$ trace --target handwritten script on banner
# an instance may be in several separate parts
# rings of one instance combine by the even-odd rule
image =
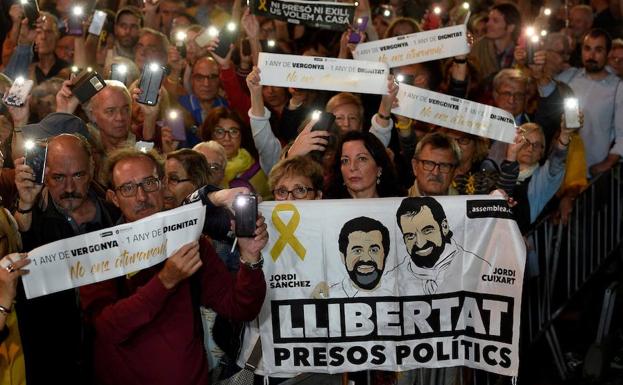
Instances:
[[[378,94],[387,94],[387,80],[389,69],[386,64],[362,61],[321,57],[261,53],[259,55],[259,67],[261,71],[261,84],[274,86],[337,91]]]
[[[399,371],[420,367],[442,367],[465,365],[505,375],[516,375],[518,367],[518,350],[521,295],[525,256],[524,242],[505,200],[490,196],[462,197],[390,198],[367,200],[345,200],[266,202],[259,205],[268,222],[269,242],[263,252],[267,257],[264,267],[268,288],[267,297],[258,319],[263,350],[262,365],[266,374],[312,372],[336,373],[373,369]],[[426,227],[426,239],[420,239]]]
[[[314,27],[340,31],[344,30],[353,23],[356,8],[355,4],[323,1],[270,0],[251,0],[250,5],[253,14],[280,20],[286,21],[293,24],[302,24]]]
[[[198,239],[201,233],[205,216],[205,210],[200,202],[156,214],[142,220],[80,235],[50,243],[32,250],[28,255],[32,262],[29,266],[30,273],[22,278],[27,298],[32,298],[117,277],[152,266],[166,259],[183,245]]]
[[[512,114],[499,108],[412,86],[400,82],[397,98],[400,106],[392,109],[392,113],[441,126],[508,143],[513,143],[516,133],[515,121]]]
[[[467,42],[467,33],[465,24],[455,26],[426,31],[358,44],[353,55],[354,59],[388,63],[390,68],[440,59],[469,53],[470,49]]]

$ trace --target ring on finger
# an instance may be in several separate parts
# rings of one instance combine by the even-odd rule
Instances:
[[[9,263],[9,265],[7,265],[5,269],[6,269],[9,274],[14,272],[16,270],[13,264],[14,263]]]

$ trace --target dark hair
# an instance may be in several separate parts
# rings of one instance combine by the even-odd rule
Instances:
[[[610,51],[612,47],[612,38],[608,32],[603,29],[599,28],[592,28],[586,35],[584,39],[589,38],[596,39],[602,37],[605,39],[606,47],[606,53],[607,55]]]
[[[255,147],[249,128],[241,118],[237,112],[226,107],[217,107],[210,110],[199,130],[199,136],[202,141],[214,140],[214,131],[220,119],[230,119],[237,123],[241,132],[241,147],[247,150],[254,158],[258,159],[258,153]]]
[[[166,156],[166,160],[173,159],[179,161],[191,180],[192,183],[198,188],[208,184],[212,176],[205,156],[198,152],[187,148],[183,148],[167,154]]]
[[[389,253],[390,243],[390,238],[389,231],[385,225],[379,221],[368,217],[361,216],[361,217],[354,218],[346,222],[342,227],[338,239],[339,251],[345,256],[349,241],[347,236],[356,231],[361,231],[367,233],[373,231],[380,231],[382,236],[382,242],[385,259]]]
[[[521,29],[521,15],[516,5],[508,2],[504,2],[495,5],[491,7],[491,11],[495,10],[502,14],[507,25],[515,25],[512,35],[513,40],[516,41],[520,33]]]
[[[139,28],[142,28],[144,22],[143,15],[140,9],[134,6],[128,5],[119,9],[114,17],[114,21],[116,25],[117,24],[119,20],[120,17],[125,14],[129,14],[135,17],[139,20]]]
[[[439,224],[440,228],[443,221],[448,219],[441,205],[435,198],[426,196],[428,197],[410,197],[403,199],[399,207],[396,212],[396,216],[397,224],[402,232],[402,228],[400,218],[403,216],[415,216],[421,211],[423,207],[427,207],[430,209],[434,219]],[[449,230],[447,237],[447,239],[451,238],[453,233]]]
[[[344,143],[352,141],[362,141],[365,147],[375,161],[378,167],[381,167],[382,171],[377,188],[378,197],[389,197],[404,196],[404,192],[400,186],[397,179],[395,168],[388,155],[386,149],[376,136],[369,132],[350,131],[343,135],[339,141],[333,161],[330,180],[327,187],[326,194],[326,198],[351,198],[345,185],[341,171],[341,158]]]
[[[151,161],[156,169],[158,177],[162,178],[164,174],[164,169],[162,161],[159,154],[154,150],[143,152],[133,147],[122,147],[112,151],[106,161],[106,165],[104,169],[105,181],[106,179],[108,187],[114,190],[115,188],[113,180],[113,172],[117,163],[130,159],[139,159],[144,158]]]

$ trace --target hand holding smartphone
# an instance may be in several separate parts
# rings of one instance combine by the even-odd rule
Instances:
[[[233,207],[235,218],[235,232],[237,237],[254,237],[258,215],[258,200],[256,194],[240,194],[235,199],[233,203]]]
[[[184,142],[182,141],[186,141],[186,133],[183,116],[178,110],[169,110],[166,114],[165,122],[167,126],[171,128],[172,136],[174,140]]]
[[[112,63],[111,66],[111,70],[110,79],[119,81],[125,84],[127,80],[127,75],[128,69],[126,65],[121,63]]]
[[[334,114],[330,112],[322,111],[316,111],[312,112],[312,119],[316,120],[316,122],[310,131],[324,131],[331,132],[331,129],[336,118]]]
[[[581,128],[580,113],[578,99],[576,98],[564,98],[564,110],[565,128],[573,130],[577,130]]]
[[[71,8],[71,14],[67,20],[67,27],[66,31],[68,35],[77,36],[82,36],[84,33],[83,23],[85,15],[84,11],[84,7],[80,5],[77,5]]]
[[[99,10],[95,10],[90,26],[89,25],[88,33],[93,35],[100,36],[105,23],[107,19],[107,15],[106,12]]]
[[[142,92],[139,96],[137,102],[143,104],[155,106],[158,102],[160,88],[165,75],[165,67],[164,67],[157,63],[149,63],[144,66],[141,76],[139,86]]]
[[[22,5],[25,17],[28,19],[30,28],[33,29],[35,28],[37,19],[39,18],[39,13],[40,11],[37,0],[20,0]]]
[[[45,176],[45,169],[47,157],[47,143],[38,141],[28,140],[25,143],[25,164],[31,167],[33,171],[34,177],[34,182],[38,184],[43,184]]]
[[[96,72],[87,70],[82,73],[77,79],[72,87],[72,92],[76,97],[80,103],[85,103],[96,94],[102,90],[106,85],[105,80]]]
[[[6,105],[17,107],[21,107],[25,104],[28,97],[33,87],[34,83],[32,80],[21,77],[17,77],[13,83],[7,94],[3,100]]]
[[[212,26],[207,28],[204,32],[195,38],[195,42],[201,47],[204,47],[217,37],[219,38],[219,45],[214,49],[214,53],[219,56],[224,58],[229,53],[230,45],[236,41],[238,34],[238,26],[233,22],[228,22],[226,27],[219,31],[216,27]]]
[[[348,43],[353,44],[358,44],[360,41],[360,33],[365,31],[367,27],[368,20],[368,16],[365,16],[357,18],[356,23],[356,24],[351,32],[350,31]]]

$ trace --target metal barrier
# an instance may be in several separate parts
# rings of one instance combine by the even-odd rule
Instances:
[[[623,203],[623,167],[619,164],[608,172],[594,179],[588,187],[576,200],[568,225],[556,224],[548,216],[539,221],[526,236],[528,251],[527,265],[523,291],[520,348],[520,358],[529,354],[531,348],[544,336],[550,349],[559,375],[563,381],[569,377],[569,371],[557,335],[554,322],[575,296],[582,290],[584,286],[603,266],[605,261],[614,253],[619,251],[623,237],[622,217]],[[472,383],[480,385],[500,383],[500,376],[478,370],[474,372]],[[603,303],[607,316],[612,316],[611,304]],[[610,319],[601,319],[600,326],[609,327]],[[535,259],[537,269],[530,268],[531,257]],[[600,329],[601,336],[608,332]]]
[[[610,171],[596,178],[576,200],[572,216],[567,225],[555,224],[547,218],[538,223],[527,236],[529,246],[533,246],[533,250],[538,258],[539,273],[524,280],[524,299],[521,340],[524,347],[528,348],[544,336],[552,352],[558,372],[563,380],[567,378],[568,371],[553,323],[574,297],[604,264],[613,253],[618,251],[623,237],[621,224],[623,204],[622,200],[623,178],[623,167],[618,165]]]

